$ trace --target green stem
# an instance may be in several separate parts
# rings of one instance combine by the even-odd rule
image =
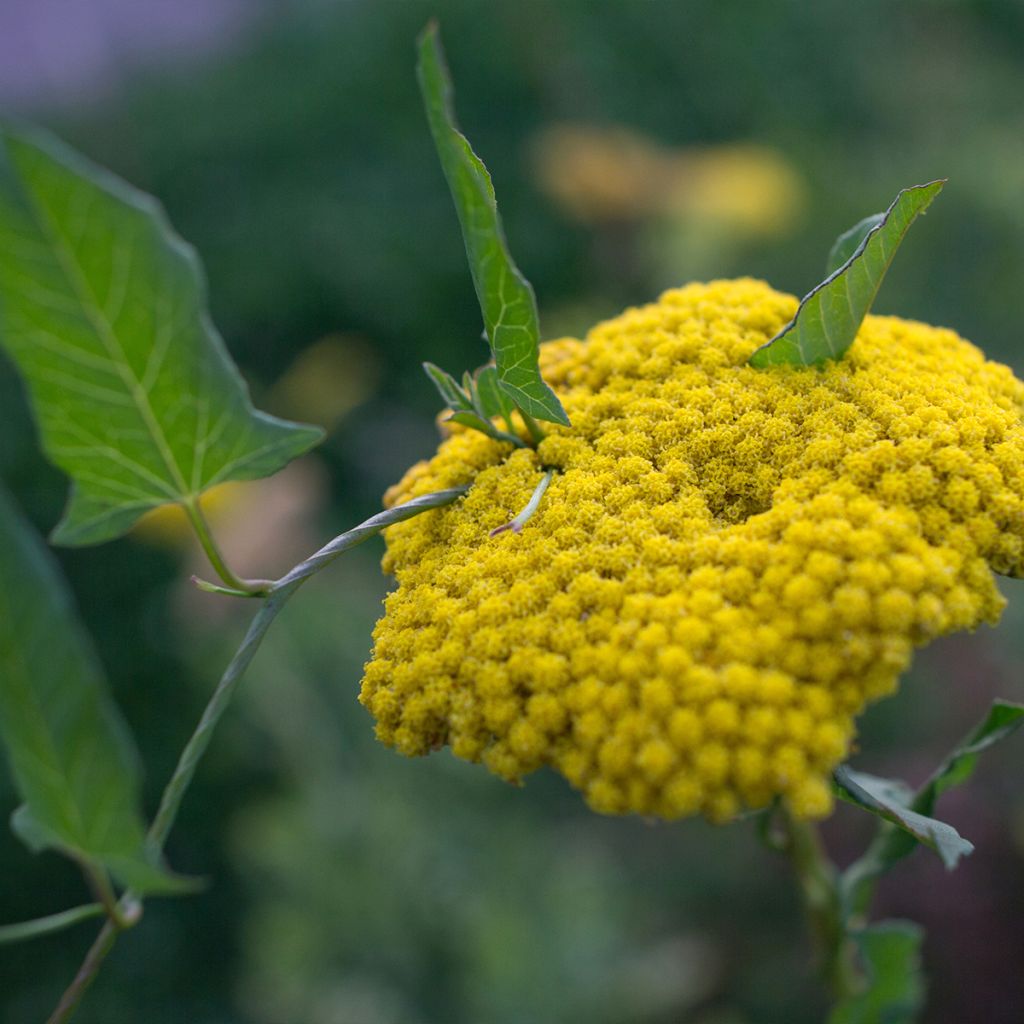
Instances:
[[[207,521],[201,509],[198,497],[184,501],[183,505],[191,525],[210,563],[220,578],[231,590],[243,592],[247,595],[259,596],[266,593],[267,581],[257,580],[246,580],[236,576],[227,564],[217,545]]]
[[[91,903],[32,920],[4,926],[0,926],[0,945],[16,943],[51,934],[62,930],[89,919],[104,915],[106,911],[102,903]]]
[[[855,945],[847,930],[839,886],[839,875],[826,853],[816,826],[808,822],[799,820],[784,810],[782,814],[786,836],[785,848],[799,881],[807,920],[815,946],[822,976],[836,1002],[861,991],[862,981],[857,965]]]
[[[122,914],[118,904],[118,899],[106,870],[102,867],[82,858],[79,864],[89,886],[97,900],[104,910],[109,919],[119,930],[123,930],[131,926],[132,922]]]
[[[210,743],[214,730],[227,709],[244,673],[253,659],[269,627],[291,597],[304,582],[347,550],[374,536],[387,526],[429,510],[450,504],[466,493],[466,486],[424,495],[380,513],[336,538],[275,583],[266,585],[270,592],[251,623],[241,645],[224,672],[179,760],[174,772],[163,792],[159,809],[147,833],[147,844],[155,855],[162,851],[198,765]],[[138,897],[129,890],[122,895],[116,916],[106,922],[47,1024],[67,1024],[113,946],[121,929],[137,922],[142,911]]]
[[[543,441],[546,435],[535,419],[530,415],[519,407],[519,412],[527,429],[530,434],[533,445],[535,448]]]
[[[82,999],[93,982],[102,964],[114,946],[119,930],[109,919],[104,925],[89,950],[73,981],[66,990],[56,1008],[48,1019],[47,1024],[66,1024],[71,1019]]]

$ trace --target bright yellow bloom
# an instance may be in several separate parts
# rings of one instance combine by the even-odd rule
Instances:
[[[412,469],[388,498],[395,504],[417,494],[473,481],[464,500],[389,528],[384,566],[399,582],[378,625],[360,699],[376,717],[378,737],[406,754],[422,754],[443,745],[513,781],[547,763],[563,774],[599,812],[679,817],[699,812],[718,822],[782,796],[795,815],[814,819],[831,811],[829,771],[849,753],[855,718],[868,702],[892,692],[914,649],[938,635],[998,620],[1003,604],[991,572],[1024,573],[1024,384],[951,331],[888,317],[868,317],[845,359],[822,368],[751,369],[747,358],[793,315],[797,301],[751,279],[688,286],[594,328],[585,342],[568,338],[542,346],[541,367],[572,419],[572,428],[553,428],[538,450],[516,449],[457,427],[432,460]],[[526,505],[546,465],[560,470],[524,532],[488,536]]]

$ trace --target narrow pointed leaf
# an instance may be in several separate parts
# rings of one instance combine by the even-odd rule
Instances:
[[[541,377],[539,367],[539,322],[534,291],[515,265],[508,250],[490,175],[457,127],[450,80],[437,27],[431,23],[419,39],[418,78],[433,139],[456,206],[474,284],[496,366],[499,384],[519,408],[538,419],[569,425],[568,419],[557,397]]]
[[[781,364],[804,366],[816,365],[831,359],[840,359],[853,342],[864,318],[870,310],[882,281],[903,238],[916,217],[925,210],[944,185],[944,179],[902,190],[874,226],[869,226],[847,259],[820,284],[802,299],[794,319],[773,338],[751,356],[750,365],[760,368]],[[836,245],[845,249],[848,245],[842,237]],[[856,233],[865,225],[866,221],[851,230]]]
[[[911,922],[891,920],[878,923],[856,934],[855,938],[867,977],[867,985],[863,991],[844,998],[834,1009],[828,1019],[828,1024],[915,1024],[923,1007],[925,992],[921,961],[922,929]]]
[[[267,476],[318,442],[320,430],[285,422],[254,411],[245,386],[208,316],[202,271],[194,251],[175,234],[158,204],[49,136],[0,126],[0,340],[26,381],[45,453],[72,478],[71,499],[53,539],[69,545],[96,543],[122,535],[147,509],[169,502],[191,501],[215,483]]]
[[[948,869],[955,868],[960,858],[973,852],[973,844],[962,838],[952,826],[911,809],[894,799],[893,781],[851,770],[848,766],[841,766],[833,772],[841,797],[866,809],[901,829],[913,840],[929,847],[939,855]]]
[[[1024,722],[1024,706],[997,699],[984,719],[955,749],[935,773],[915,794],[899,784],[899,790],[888,790],[889,795],[907,809],[905,813],[932,816],[939,796],[948,789],[969,779],[982,752],[1001,740],[1013,734]],[[869,906],[877,880],[899,862],[915,850],[918,844],[918,836],[899,825],[886,822],[867,851],[844,872],[841,883],[844,902],[848,913],[864,913]]]
[[[0,489],[0,678],[0,739],[5,747],[15,786],[24,804],[12,818],[14,830],[32,850],[55,848],[78,859],[88,859],[110,868],[125,882],[129,873],[146,877],[146,890],[179,888],[176,881],[145,855],[143,823],[139,813],[139,765],[126,727],[108,694],[103,674],[53,558]]]
[[[473,407],[470,397],[457,382],[453,376],[430,362],[423,362],[423,369],[434,384],[446,405],[454,411],[466,410],[471,411]]]

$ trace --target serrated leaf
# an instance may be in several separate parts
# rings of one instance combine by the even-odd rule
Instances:
[[[944,185],[944,179],[902,190],[876,224],[865,232],[849,257],[820,284],[802,299],[794,319],[773,338],[750,357],[750,365],[758,369],[781,364],[809,366],[841,358],[853,342],[865,317],[870,310],[882,281],[903,238],[916,217],[925,210]],[[867,222],[862,222],[851,231],[856,232]]]
[[[26,381],[45,452],[73,480],[69,504],[53,540],[70,545],[97,543],[121,535],[148,509],[170,502],[194,502],[200,493],[219,482],[268,476],[316,443],[322,431],[282,421],[253,410],[246,388],[208,316],[203,275],[195,252],[174,233],[158,203],[43,133],[0,128],[0,343],[9,353]]]
[[[878,213],[865,218],[838,237],[829,253],[826,271],[826,275],[832,275],[851,259],[863,242],[868,233],[880,225],[885,217],[885,213]]]
[[[482,414],[489,419],[500,416],[511,429],[512,417],[515,405],[499,385],[495,366],[485,366],[476,372],[474,384],[474,391],[475,403]]]
[[[423,369],[434,384],[446,405],[454,411],[470,411],[474,408],[470,397],[457,382],[453,376],[430,362],[423,362]]]
[[[915,840],[934,850],[940,857],[948,869],[954,868],[960,859],[973,851],[973,844],[962,838],[952,826],[911,809],[896,799],[893,781],[855,771],[844,765],[835,770],[834,777],[842,797],[864,808],[901,829]]]
[[[24,803],[11,820],[17,834],[33,850],[52,848],[105,865],[126,882],[129,872],[146,878],[147,888],[178,889],[177,883],[146,856],[143,823],[139,813],[139,765],[128,731],[108,694],[103,674],[53,558],[0,489],[0,678],[0,732],[17,790]]]
[[[452,99],[452,87],[436,24],[431,23],[419,38],[417,74],[434,142],[456,206],[474,284],[496,366],[499,385],[521,410],[536,418],[566,425],[570,423],[557,397],[541,377],[539,366],[539,322],[534,291],[513,262],[506,242],[490,175],[458,128]]]
[[[925,988],[921,965],[922,928],[912,923],[904,921],[885,921],[874,925],[854,935],[866,971],[867,985],[863,991],[846,998],[835,1007],[828,1019],[828,1024],[914,1024],[924,1004]]]

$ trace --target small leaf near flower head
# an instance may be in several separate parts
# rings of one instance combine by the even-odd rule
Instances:
[[[902,788],[890,780],[855,771],[844,765],[835,769],[834,776],[839,795],[847,801],[858,805],[901,829],[915,840],[935,851],[948,869],[954,868],[962,857],[973,852],[974,845],[962,838],[953,826],[912,810],[898,798]]]
[[[471,411],[473,407],[470,397],[458,383],[454,377],[430,362],[424,362],[422,367],[436,387],[446,405],[454,411],[466,410]]]
[[[461,386],[452,376],[433,364],[426,362],[423,367],[452,413],[445,422],[455,422],[476,430],[496,440],[504,441],[519,445],[523,444],[519,438],[496,427],[491,420],[494,416],[502,413],[487,411],[499,407],[497,398],[488,390],[486,398],[479,393],[479,381],[467,372]],[[511,402],[501,394],[501,400],[511,409]],[[511,426],[506,415],[506,422]]]
[[[495,362],[498,384],[520,409],[537,419],[569,425],[568,419],[555,393],[542,379],[539,368],[539,322],[534,291],[513,262],[506,243],[490,175],[457,127],[452,100],[452,88],[436,24],[431,22],[419,38],[418,76],[433,139],[457,209],[475,288]]]
[[[853,935],[868,977],[866,987],[861,991],[845,997],[834,1009],[828,1019],[828,1024],[876,1024],[883,1021],[893,1024],[914,1024],[924,1002],[925,987],[922,975],[920,949],[923,938],[923,930],[913,922],[890,920],[877,923]]]
[[[829,263],[850,251],[848,257],[820,284],[802,299],[794,319],[766,344],[754,352],[749,361],[756,369],[781,364],[809,366],[841,358],[853,342],[864,318],[868,314],[897,248],[916,217],[924,211],[945,184],[945,179],[902,190],[884,214],[861,222],[838,240]]]

